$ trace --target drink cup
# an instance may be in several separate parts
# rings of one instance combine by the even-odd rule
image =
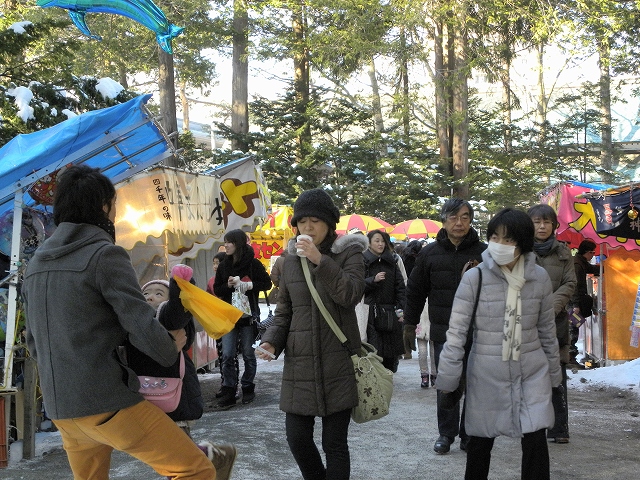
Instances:
[[[311,236],[302,234],[303,235],[298,235],[297,240],[297,241],[301,239],[307,239],[307,240],[312,242],[312,240],[313,240]],[[298,248],[296,252],[298,256],[303,257],[305,257],[304,251]]]

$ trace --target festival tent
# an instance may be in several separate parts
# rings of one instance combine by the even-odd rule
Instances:
[[[141,282],[167,275],[171,267],[178,263],[188,263],[194,268],[196,282],[205,286],[212,271],[211,262],[227,230],[240,229],[250,232],[263,223],[270,207],[270,197],[260,168],[253,157],[246,157],[215,168],[204,174],[194,174],[162,166],[140,173],[117,185],[118,198],[117,203],[116,233],[117,243],[128,250]]]
[[[195,257],[208,241],[220,241],[225,229],[236,228],[251,230],[265,219],[270,200],[262,172],[251,157],[240,159],[200,175],[187,173],[168,168],[149,169],[175,153],[168,137],[145,106],[151,95],[143,95],[123,104],[82,114],[50,128],[14,138],[0,149],[0,248],[7,243],[10,257],[9,275],[0,274],[1,288],[7,286],[6,314],[6,332],[3,380],[0,390],[11,389],[12,358],[18,312],[17,285],[11,279],[17,277],[28,261],[28,257],[45,237],[51,213],[52,190],[57,172],[71,164],[84,164],[98,168],[113,181],[118,191],[116,229],[117,243],[128,249],[134,263],[156,265],[166,274],[171,265],[165,260],[172,254],[172,263],[178,263],[190,256]],[[158,262],[149,250],[160,251],[162,262]],[[25,240],[25,225],[36,231]],[[143,246],[149,241],[154,244],[150,250]],[[26,225],[24,211],[31,225]],[[212,261],[205,262],[210,270]],[[144,274],[138,273],[139,279],[144,279]]]
[[[434,238],[443,226],[441,222],[428,219],[420,219],[416,219],[404,221],[395,225],[395,227],[391,230],[390,235],[403,239],[421,239],[429,237]]]
[[[553,206],[558,215],[559,226],[556,232],[558,239],[569,243],[572,248],[577,248],[582,240],[591,238],[599,247],[601,273],[599,277],[589,277],[589,283],[597,311],[585,322],[585,353],[592,363],[601,366],[611,362],[631,360],[640,357],[638,346],[638,323],[637,315],[640,310],[640,298],[638,294],[640,282],[640,245],[636,239],[613,235],[607,235],[602,227],[603,219],[608,217],[604,212],[612,206],[607,200],[598,204],[599,200],[608,199],[607,190],[612,194],[614,186],[590,184],[576,182],[562,182],[549,187],[540,194],[541,202]],[[631,210],[631,204],[627,202],[624,212]]]
[[[590,184],[578,182],[561,182],[548,187],[540,193],[541,201],[552,206],[558,215],[559,226],[556,232],[557,239],[570,243],[571,248],[577,248],[582,239],[591,239],[599,245],[606,245],[612,248],[622,247],[627,250],[640,249],[640,243],[633,239],[613,236],[596,232],[597,224],[596,214],[591,204],[584,195],[591,193],[595,195],[613,187],[609,185]]]
[[[380,229],[384,231],[389,231],[392,227],[392,225],[383,220],[379,219],[379,218],[366,215],[351,214],[349,215],[342,215],[339,222],[336,227],[336,232],[339,234],[346,234],[350,233],[354,230],[358,230],[366,234],[367,233],[372,230]]]
[[[116,235],[117,243],[127,249],[141,284],[156,278],[166,278],[172,266],[181,263],[189,264],[194,269],[194,279],[197,285],[204,286],[212,273],[212,260],[223,240],[224,232],[235,229],[252,231],[266,219],[271,200],[260,168],[253,157],[246,157],[215,168],[204,174],[195,174],[161,166],[140,173],[117,185],[117,202]],[[218,358],[215,342],[197,323],[197,329],[192,356],[196,368],[206,368]]]
[[[627,320],[628,330],[622,328],[607,332],[609,345],[629,345],[633,350],[632,355],[640,356],[638,350],[640,338],[640,247],[638,243],[640,236],[640,221],[638,207],[640,200],[640,188],[632,184],[594,192],[586,192],[580,196],[588,201],[595,213],[595,229],[598,234],[616,238],[627,250],[619,249],[611,250],[605,265],[616,274],[605,278],[605,295],[606,303],[603,308],[606,312],[614,308],[624,312],[621,323]]]

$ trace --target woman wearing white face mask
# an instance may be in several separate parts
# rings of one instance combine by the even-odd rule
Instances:
[[[482,254],[483,262],[465,274],[456,293],[446,343],[441,354],[436,386],[446,397],[458,387],[462,373],[462,362],[468,329],[473,330],[473,342],[468,360],[466,378],[466,431],[470,438],[467,449],[466,479],[487,479],[489,474],[491,452],[495,438],[501,435],[522,439],[521,479],[541,480],[550,479],[548,450],[545,431],[554,424],[554,413],[551,401],[551,388],[559,385],[562,381],[555,329],[552,289],[547,272],[536,264],[533,249],[534,226],[527,213],[507,208],[494,215],[487,228],[488,249]],[[475,318],[472,325],[473,310],[479,286],[480,292]]]

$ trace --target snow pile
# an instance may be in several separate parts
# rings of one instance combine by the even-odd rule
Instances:
[[[96,86],[97,91],[106,99],[113,99],[117,97],[124,89],[124,87],[114,80],[110,78],[107,77],[99,79],[99,80]]]
[[[25,26],[32,25],[32,22],[28,21],[23,21],[19,22],[16,22],[11,25],[8,29],[13,31],[16,34],[22,34],[26,33]]]
[[[588,370],[568,370],[568,388],[583,391],[595,387],[615,387],[632,391],[640,396],[640,358],[619,365],[615,365]]]
[[[57,432],[36,432],[36,446],[35,457],[41,457],[54,450],[58,449],[62,449],[62,442],[60,433],[56,431]],[[10,444],[9,453],[8,465],[15,465],[23,459],[23,441],[17,441]]]

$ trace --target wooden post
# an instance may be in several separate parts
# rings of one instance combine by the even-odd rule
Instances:
[[[5,468],[8,464],[8,433],[7,424],[8,414],[8,410],[5,406],[5,399],[9,398],[9,406],[10,404],[10,396],[0,393],[0,468]]]
[[[27,356],[24,361],[24,416],[23,447],[23,459],[33,459],[36,453],[35,444],[35,438],[37,410],[36,394],[37,376],[36,362],[32,357]]]

